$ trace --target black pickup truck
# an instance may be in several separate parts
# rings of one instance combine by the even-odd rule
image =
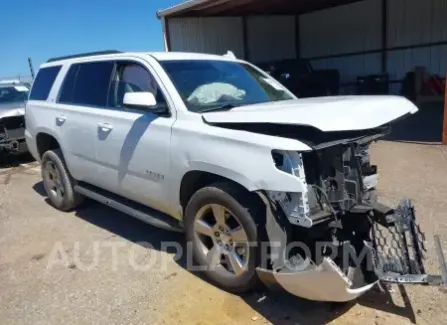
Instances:
[[[292,59],[288,60],[276,61],[260,64],[257,65],[283,84],[287,88],[298,97],[312,97],[338,95],[340,86],[340,78],[339,71],[334,69],[328,70],[314,70],[311,64],[308,60],[298,59]]]

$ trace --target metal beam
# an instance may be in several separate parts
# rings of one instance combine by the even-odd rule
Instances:
[[[169,52],[170,50],[171,52],[171,45],[170,32],[169,19],[165,17],[161,17],[162,25],[162,27],[164,35],[165,51]]]
[[[228,15],[228,11],[232,11],[236,8],[243,6],[247,4],[251,4],[254,2],[261,1],[263,0],[237,0],[239,1],[234,1],[226,2],[200,10],[200,12],[197,16],[209,16],[221,14],[225,16],[226,15]]]
[[[244,56],[244,60],[250,61],[250,50],[248,40],[248,27],[247,18],[246,16],[242,16],[242,28],[243,42]]]
[[[386,73],[388,72],[387,61],[387,55],[388,53],[387,48],[388,44],[387,44],[388,22],[388,1],[386,0],[382,0],[381,3],[381,39],[382,43],[381,60],[381,67],[382,73]]]
[[[297,59],[301,59],[301,47],[300,28],[300,17],[301,16],[297,15],[295,17],[295,47],[296,57]]]
[[[188,1],[171,7],[163,10],[157,11],[156,15],[159,19],[162,17],[171,17],[176,16],[183,12],[187,12],[188,10],[192,10],[197,6],[203,4],[210,3],[213,1],[211,0],[191,0],[193,1]]]
[[[382,53],[382,48],[378,48],[378,49],[362,51],[351,52],[339,53],[340,54],[327,55],[311,57],[307,57],[304,59],[313,60],[330,59],[361,55],[369,54]],[[432,47],[443,46],[447,45],[447,41],[438,41],[440,42],[435,42],[419,44],[405,46],[389,47],[387,49],[387,53],[390,52],[405,50],[410,49],[423,48]]]
[[[216,7],[214,6],[220,5],[224,3],[232,1],[233,0],[215,0],[211,2],[205,2],[204,4],[198,5],[199,6],[195,7],[195,10],[201,10],[206,9],[212,7]]]
[[[290,1],[286,0],[256,0],[256,2],[250,2],[242,3],[242,1],[236,6],[232,8],[227,11],[231,14],[235,14],[236,15],[240,14],[261,15],[274,15],[284,7],[284,3],[289,3],[290,8]],[[286,14],[292,14],[289,9]]]
[[[445,84],[444,103],[444,110],[443,119],[442,138],[442,144],[447,145],[447,78]]]
[[[195,0],[186,2],[174,7],[156,13],[158,17],[198,17],[231,16],[256,15],[296,15],[330,8],[338,6],[345,5],[365,0],[301,0],[297,1],[289,0]]]

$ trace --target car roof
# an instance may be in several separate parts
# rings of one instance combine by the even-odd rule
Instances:
[[[73,64],[73,63],[94,61],[108,59],[118,59],[121,57],[127,57],[132,56],[141,58],[145,56],[149,55],[159,61],[188,60],[208,60],[231,61],[239,61],[230,51],[228,55],[223,55],[199,53],[177,52],[119,52],[108,54],[104,54],[97,52],[100,54],[84,55],[86,54],[75,55],[64,57],[51,59],[47,62],[42,64],[40,67],[41,68],[64,64]]]
[[[160,61],[175,60],[214,60],[231,61],[236,60],[230,56],[211,54],[200,53],[178,52],[152,52],[154,53],[147,53],[152,56],[156,59]]]
[[[41,65],[40,68],[54,66],[54,65],[69,64],[81,62],[88,62],[94,60],[112,59],[116,58],[132,56],[137,57],[143,57],[149,55],[159,61],[184,60],[209,60],[232,61],[240,61],[232,55],[220,55],[199,53],[177,52],[116,52],[118,53],[104,54],[95,54],[89,55],[81,54],[78,56],[75,55],[71,56],[52,59],[48,62]]]

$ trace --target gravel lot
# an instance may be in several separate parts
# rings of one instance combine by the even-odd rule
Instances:
[[[63,213],[54,209],[46,203],[38,164],[21,159],[20,166],[13,161],[13,167],[0,166],[0,323],[5,324],[191,324],[195,325],[268,323],[279,324],[411,324],[447,324],[447,299],[436,288],[422,287],[391,288],[392,292],[384,293],[374,290],[352,304],[338,305],[305,301],[283,293],[257,292],[244,296],[231,295],[208,284],[196,275],[185,270],[185,260],[176,260],[175,250],[162,247],[162,240],[183,243],[182,235],[159,230],[98,204],[91,202],[75,212]],[[395,204],[404,196],[413,198],[422,228],[426,231],[429,256],[427,263],[429,271],[437,271],[432,238],[435,231],[441,234],[446,248],[447,230],[447,149],[440,146],[389,142],[379,142],[372,147],[372,161],[380,166],[380,196],[385,203]]]

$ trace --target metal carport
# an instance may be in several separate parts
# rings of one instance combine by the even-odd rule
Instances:
[[[179,51],[204,52],[222,54],[229,50],[233,51],[237,56],[255,63],[298,58],[308,59],[315,68],[336,69],[340,71],[342,85],[348,87],[356,82],[358,76],[386,73],[389,75],[389,90],[391,94],[399,94],[405,74],[418,66],[424,66],[430,73],[445,76],[447,67],[447,27],[447,0],[310,0],[191,0],[156,13],[163,23],[166,50]],[[447,144],[447,119],[444,117],[444,134],[443,141]]]

